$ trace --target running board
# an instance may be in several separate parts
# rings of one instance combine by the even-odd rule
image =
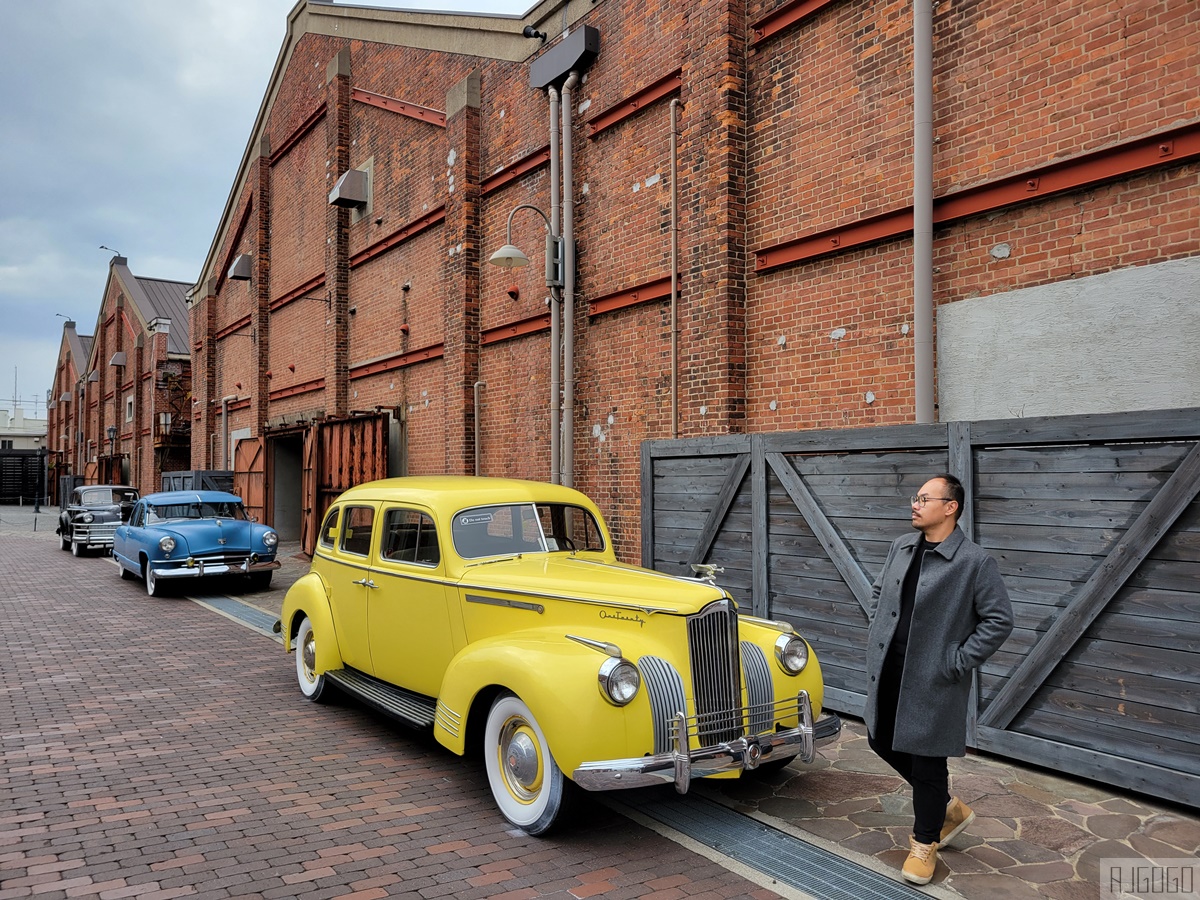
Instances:
[[[436,701],[422,695],[407,691],[354,669],[344,668],[325,672],[326,678],[339,688],[378,710],[407,724],[421,728],[432,727],[435,717]]]

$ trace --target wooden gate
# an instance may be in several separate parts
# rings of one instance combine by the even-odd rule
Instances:
[[[263,437],[238,440],[234,452],[234,493],[241,497],[248,516],[259,522],[266,522],[265,483],[265,458]]]
[[[973,747],[1200,807],[1200,428],[1200,408],[1147,413],[1013,420],[649,442],[643,446],[643,560],[662,571],[690,575],[690,562],[724,565],[723,583],[756,614],[791,622],[813,643],[824,670],[830,707],[861,716],[865,694],[865,642],[873,579],[881,567],[892,539],[910,529],[908,498],[932,475],[947,470],[962,479],[968,497],[960,527],[996,557],[1013,601],[1017,628],[977,677],[969,740]]]
[[[306,434],[304,440],[302,485],[304,493],[301,538],[304,551],[310,555],[315,551],[317,529],[333,500],[345,490],[360,483],[388,477],[388,413],[381,412],[340,420],[329,420],[315,424]]]

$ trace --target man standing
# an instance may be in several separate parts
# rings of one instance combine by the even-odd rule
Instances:
[[[947,757],[965,755],[967,711],[973,672],[999,648],[1014,627],[1010,601],[995,560],[956,527],[964,501],[964,488],[956,476],[944,474],[928,480],[911,500],[913,533],[895,539],[873,589],[874,604],[868,636],[867,697],[864,714],[870,747],[909,783],[913,792],[914,824],[902,877],[918,885],[930,882],[936,866],[938,847],[950,843],[974,818],[973,810],[949,794]]]

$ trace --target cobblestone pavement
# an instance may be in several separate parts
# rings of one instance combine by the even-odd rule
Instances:
[[[120,582],[105,559],[74,559],[57,550],[53,515],[37,528],[0,506],[0,608],[8,612],[3,645],[5,671],[20,671],[0,691],[0,897],[104,894],[108,896],[274,896],[652,897],[774,896],[771,892],[624,819],[599,803],[587,805],[588,824],[550,840],[532,839],[507,828],[492,806],[482,767],[351,705],[330,708],[298,703],[289,665],[277,644],[193,604],[147,598],[139,582]],[[1200,812],[983,755],[951,761],[952,789],[977,811],[977,821],[940,857],[931,893],[983,900],[1098,900],[1101,858],[1195,859],[1200,852]],[[868,748],[862,723],[848,718],[841,738],[809,766],[793,766],[770,778],[693,784],[694,791],[874,870],[894,875],[904,858],[912,812],[907,788]],[[284,544],[271,589],[238,598],[277,615],[286,588],[309,568],[298,544]]]

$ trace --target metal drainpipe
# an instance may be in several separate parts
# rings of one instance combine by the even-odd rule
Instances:
[[[486,382],[477,380],[474,384],[474,472],[475,476],[480,476],[481,472],[480,420],[481,402],[481,389],[486,386]]]
[[[221,453],[222,464],[221,468],[224,470],[229,470],[228,459],[229,427],[228,410],[228,406],[230,402],[237,399],[236,396],[230,396],[228,395],[221,398],[222,414],[222,455]]]
[[[564,317],[563,340],[563,421],[564,435],[562,484],[572,488],[574,481],[574,348],[573,344],[574,320],[575,258],[573,215],[574,205],[573,179],[571,92],[579,82],[579,73],[572,69],[562,88],[563,201],[563,313]]]
[[[679,435],[678,414],[678,383],[679,379],[678,348],[679,329],[678,324],[678,257],[679,253],[678,194],[677,111],[680,105],[680,99],[674,97],[669,103],[670,121],[670,159],[671,181],[670,216],[670,250],[671,282],[670,317],[671,345],[671,437],[677,439]]]
[[[561,289],[552,287],[549,300],[551,321],[550,426],[551,483],[561,484],[561,378],[561,330],[562,316]],[[560,195],[560,165],[559,128],[560,102],[558,89],[551,85],[548,89],[550,121],[550,189],[551,205],[550,224],[551,236],[557,239],[560,234],[561,218]]]
[[[913,256],[915,403],[916,423],[934,423],[933,302],[932,276],[933,258],[933,93],[932,0],[913,0],[914,102],[913,204],[914,208]]]

